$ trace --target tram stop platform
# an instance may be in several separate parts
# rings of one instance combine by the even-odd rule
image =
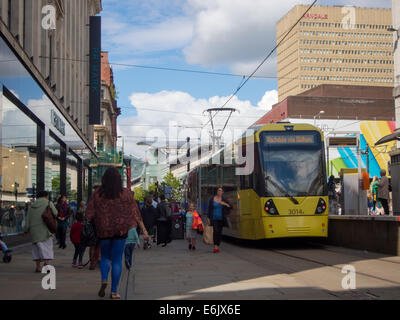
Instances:
[[[400,256],[400,216],[374,216],[344,215],[342,216],[329,216],[328,244],[332,245],[355,249],[364,250],[372,252],[376,252]]]

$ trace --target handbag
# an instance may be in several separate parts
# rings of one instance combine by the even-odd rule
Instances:
[[[81,245],[87,247],[89,247],[96,246],[98,242],[97,232],[96,231],[95,224],[90,221],[86,221],[82,227],[81,236]]]
[[[206,244],[213,244],[213,227],[211,226],[205,226],[203,234],[203,242]]]
[[[50,200],[49,203],[42,215],[42,218],[49,231],[54,234],[57,230],[57,221],[55,217],[52,212],[50,205]]]

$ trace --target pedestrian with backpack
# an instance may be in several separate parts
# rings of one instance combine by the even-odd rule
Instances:
[[[189,209],[186,213],[185,218],[186,216],[186,238],[188,241],[188,249],[191,250],[196,250],[196,236],[197,230],[201,231],[204,229],[203,226],[200,216],[195,209],[195,207],[194,203],[190,203],[189,205]]]

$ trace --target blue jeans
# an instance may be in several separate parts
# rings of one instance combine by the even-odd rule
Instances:
[[[111,272],[112,281],[111,292],[116,293],[121,276],[122,272],[122,256],[124,251],[126,239],[118,240],[114,240],[108,239],[106,240],[100,240],[101,257],[100,264],[101,275],[102,281],[107,281],[110,269],[112,263],[112,274]]]
[[[127,269],[130,269],[132,265],[132,261],[133,253],[135,247],[135,243],[128,243],[130,244],[126,244],[125,249],[125,262]]]

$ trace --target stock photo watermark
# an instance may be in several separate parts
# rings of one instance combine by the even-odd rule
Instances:
[[[342,20],[342,25],[343,29],[347,30],[356,28],[356,8],[352,6],[345,6],[343,7],[342,8],[342,13],[344,16]]]
[[[350,265],[346,265],[344,266],[343,267],[341,273],[346,274],[343,278],[341,284],[343,289],[346,290],[355,290],[356,288],[356,269],[354,266]]]
[[[43,277],[41,285],[44,290],[55,290],[56,288],[56,272],[55,267],[50,265],[47,265],[42,268],[42,274],[46,274],[47,275]]]
[[[45,30],[55,30],[56,28],[56,8],[52,5],[47,5],[42,8],[42,14],[45,15],[42,19],[42,28]]]
[[[216,137],[204,128],[200,132],[189,128],[184,129],[178,132],[176,122],[170,121],[168,133],[160,129],[152,129],[147,132],[145,140],[148,146],[152,146],[155,148],[160,145],[164,145],[169,152],[158,152],[156,158],[149,160],[149,164],[154,165],[160,164],[177,165],[179,164],[184,165],[196,162],[200,160],[209,161],[213,164],[236,165],[236,175],[248,175],[253,173],[254,167],[255,130],[249,129],[243,133],[243,129],[227,129],[223,136]],[[179,141],[186,141],[189,136],[191,141],[197,141],[198,145],[194,146],[187,142],[180,144]],[[186,151],[189,149],[192,151],[190,154]],[[223,151],[220,150],[223,146]]]

